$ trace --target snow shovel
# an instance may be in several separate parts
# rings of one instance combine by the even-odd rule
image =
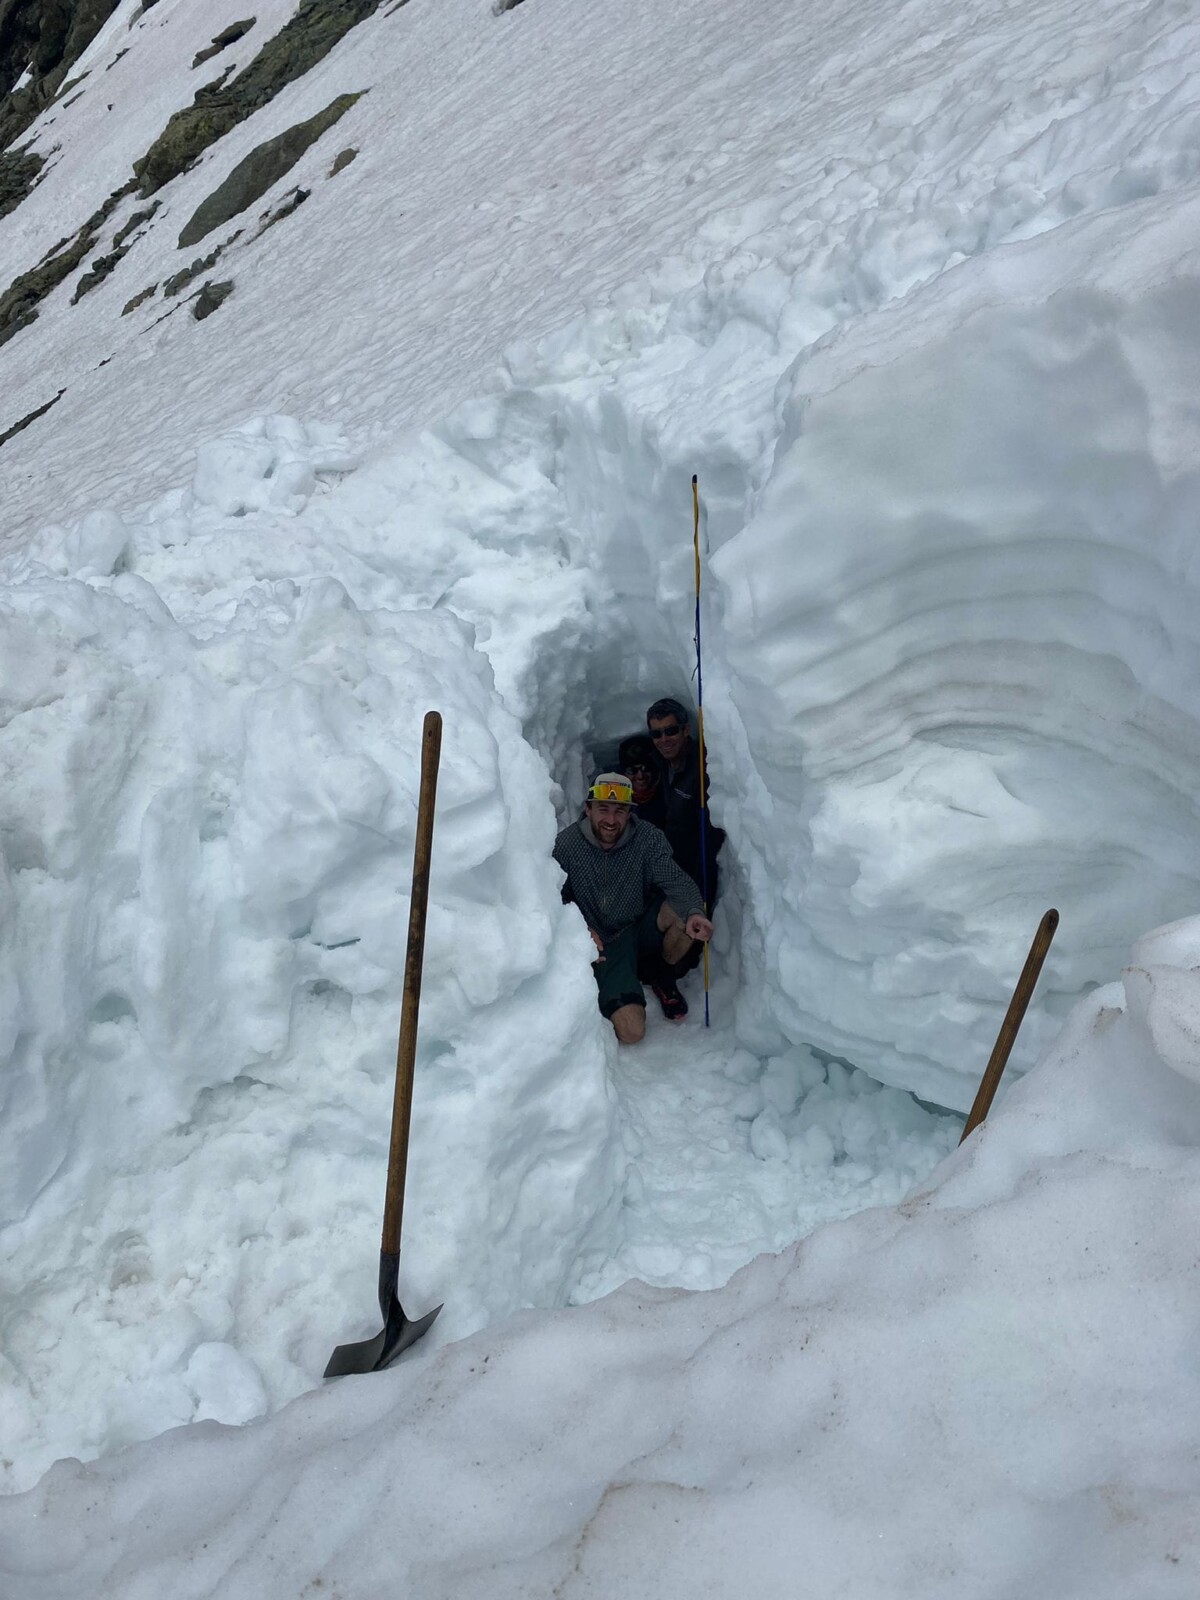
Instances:
[[[1050,908],[1041,920],[1013,994],[960,1139],[960,1145],[987,1116],[1059,921],[1059,912]]]
[[[397,1292],[402,1217],[409,1138],[414,1065],[423,959],[435,800],[442,727],[440,713],[431,711],[424,717],[420,785],[409,922],[379,1270],[378,1295],[384,1328],[372,1339],[336,1347],[324,1371],[325,1378],[383,1370],[426,1333],[443,1307],[439,1306],[416,1321],[409,1320],[399,1302]]]

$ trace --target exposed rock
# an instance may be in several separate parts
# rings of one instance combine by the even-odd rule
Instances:
[[[356,159],[358,152],[355,147],[348,147],[340,152],[330,167],[328,176],[332,178],[341,172]]]
[[[92,263],[89,271],[81,276],[71,300],[71,305],[75,304],[109,275],[128,252],[130,246],[115,249],[103,256],[96,258]]]
[[[153,297],[157,289],[157,283],[144,289],[130,299],[122,309],[122,316],[129,314]]]
[[[197,67],[246,35],[254,26],[257,19],[253,17],[242,21],[235,22],[213,37],[210,46],[198,52],[192,62],[193,69]]]
[[[119,0],[0,0],[0,150],[12,144],[60,92],[72,64],[78,59],[119,4]],[[12,92],[28,65],[31,78],[18,92]]]
[[[293,214],[310,196],[312,191],[296,186],[276,209],[265,214],[262,218],[263,225],[259,232],[259,236],[269,228]]]
[[[29,425],[47,412],[59,401],[67,389],[63,388],[50,400],[41,406],[28,413],[6,431],[0,434],[0,447],[17,434],[26,429]]]
[[[165,128],[146,155],[133,164],[143,197],[152,194],[190,166],[212,144],[219,140],[241,120],[232,99],[218,97],[226,91],[211,94],[203,90],[198,93],[194,104],[173,114]]]
[[[101,208],[73,235],[62,241],[34,268],[16,278],[6,291],[0,294],[0,345],[37,319],[40,302],[80,265],[85,256],[95,247],[101,228],[116,207],[134,188],[132,181],[108,197]]]
[[[236,63],[230,63],[220,74],[216,79],[210,81],[204,88],[204,93],[214,95],[221,89],[236,70]]]
[[[381,0],[304,0],[296,13],[227,86],[215,91],[203,89],[197,93],[193,105],[176,112],[145,155],[133,165],[143,195],[150,195],[191,165],[212,144],[318,63],[353,27],[376,11]]]
[[[192,245],[257,201],[290,170],[308,148],[357,101],[359,94],[343,94],[316,115],[258,146],[238,164],[221,184],[198,208],[179,235],[179,248]]]
[[[51,257],[49,261],[18,277],[0,297],[0,345],[5,343],[22,329],[37,319],[39,303],[79,265],[95,241],[95,235],[88,232],[85,225],[60,253]]]
[[[204,285],[193,302],[193,315],[196,320],[202,320],[213,313],[233,293],[234,285],[232,279],[219,282],[211,282]]]
[[[240,229],[229,238],[203,258],[196,259],[187,267],[168,278],[163,284],[164,294],[169,297],[174,296],[196,277],[212,268],[225,250],[240,236]]]
[[[139,227],[150,221],[155,213],[159,208],[161,202],[155,201],[152,205],[133,214],[123,227],[114,236],[113,242],[114,248],[120,247]]]
[[[44,164],[44,157],[30,152],[2,152],[0,156],[0,218],[14,210],[32,189]]]

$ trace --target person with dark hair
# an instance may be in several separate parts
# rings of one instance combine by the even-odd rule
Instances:
[[[648,736],[638,734],[624,739],[619,746],[617,768],[631,779],[635,814],[640,818],[662,828],[666,819],[667,808],[662,766],[655,751],[653,742]]]
[[[633,786],[625,773],[599,773],[589,788],[584,817],[558,833],[552,854],[567,875],[562,897],[579,905],[598,953],[594,966],[602,1014],[611,1021],[620,1044],[637,1043],[645,1034],[645,1000],[642,982],[650,982],[669,1020],[681,1020],[688,1007],[667,972],[687,957],[696,941],[706,942],[714,932],[697,885],[676,865],[663,831],[633,815]]]
[[[707,771],[703,776],[703,811],[699,746],[691,735],[688,712],[678,700],[668,697],[657,700],[647,711],[647,733],[662,765],[662,785],[665,804],[663,827],[678,865],[705,890],[706,910],[712,912],[718,897],[717,855],[725,839],[725,832],[713,825],[707,807]],[[704,849],[700,847],[702,826]]]

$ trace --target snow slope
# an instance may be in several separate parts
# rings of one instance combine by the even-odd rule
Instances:
[[[869,1211],[744,1268],[727,1288],[700,1295],[630,1285],[588,1308],[522,1317],[415,1364],[306,1396],[270,1422],[236,1430],[203,1423],[90,1467],[63,1461],[29,1494],[0,1503],[5,1569],[19,1600],[54,1600],[69,1594],[199,1597],[334,1593],[355,1600],[394,1586],[418,1600],[615,1594],[792,1596],[800,1589],[891,1600],[964,1596],[1181,1600],[1194,1592],[1197,1496],[1196,1230],[1200,1098],[1194,1040],[1200,1012],[1200,920],[1191,920],[1143,944],[1125,978],[1080,1004],[1060,1044],[932,1184],[897,1208]]]
[[[1187,5],[842,5],[836,14],[765,0],[745,26],[712,1],[655,7],[415,1],[381,11],[172,185],[129,256],[77,307],[68,282],[0,353],[0,432],[65,387],[59,403],[0,448],[5,517],[0,1005],[7,1182],[0,1402],[10,1485],[23,1488],[59,1454],[94,1455],[189,1420],[243,1421],[315,1384],[331,1343],[367,1332],[421,712],[437,703],[448,724],[417,1108],[405,1303],[448,1302],[434,1341],[385,1384],[421,1400],[479,1351],[546,1339],[591,1371],[581,1342],[614,1319],[638,1373],[637,1294],[445,1352],[436,1344],[527,1307],[588,1298],[631,1275],[702,1289],[823,1219],[896,1199],[952,1147],[957,1125],[900,1093],[965,1107],[1034,924],[1050,902],[1064,921],[1014,1069],[1046,1046],[1081,991],[1113,979],[1134,936],[1195,907],[1192,531],[1196,508],[1198,27]],[[687,695],[692,665],[690,472],[705,497],[705,685],[716,811],[729,836],[712,1040],[690,1025],[620,1064],[592,1005],[586,939],[545,858],[591,763],[664,690]],[[161,1],[141,19],[123,5],[88,53],[95,78],[42,136],[62,148],[42,186],[0,227],[0,282],[30,265],[109,194],[196,81],[186,62],[237,10]],[[949,1168],[963,1233],[1011,1264],[1001,1290],[1017,1303],[1020,1251],[1084,1207],[1148,1217],[1187,1167],[1188,1090],[1162,1090],[1183,1121],[1144,1158],[1108,1126],[1129,1090],[1085,1099],[1083,1132],[1052,1109],[1074,1084],[1060,1050],[999,1168],[1056,1197],[1020,1220]],[[906,1386],[926,1315],[933,1346],[975,1363],[982,1330],[957,1302],[986,1293],[930,1222],[880,1211],[815,1238],[840,1263],[845,1342],[876,1292],[914,1317],[877,1404],[880,1439],[977,1449],[965,1385],[926,1414]],[[1161,1412],[1179,1324],[1154,1322],[1150,1274],[1128,1243],[1104,1318],[1132,1292],[1147,1355],[1109,1434],[1086,1431],[1127,1350],[1046,1367],[1061,1403],[1062,1477],[1022,1456],[998,1528],[1034,1499],[1007,1582],[1066,1587],[1038,1509],[1108,1482],[1144,1495],[1149,1455],[1120,1456],[1120,1430],[1139,1407]],[[370,90],[277,188],[313,187],[300,211],[221,257],[235,294],[203,324],[157,296],[122,318],[129,297],[187,262],[177,230],[242,155],[346,91]],[[663,1411],[630,1379],[629,1408],[676,1428],[712,1395],[698,1352],[714,1326],[751,1317],[786,1278],[798,1307],[824,1302],[801,1254],[753,1267],[720,1296],[649,1298],[677,1320],[643,1367]],[[342,1386],[243,1436],[212,1435],[220,1477],[323,1416],[338,1437],[380,1405]],[[10,1513],[25,1596],[39,1593],[23,1517],[86,1522],[63,1468]],[[1085,1507],[1062,1540],[1102,1551],[1118,1574],[1150,1559],[1141,1498],[1131,1532],[1109,1535]],[[663,1526],[634,1496],[596,1556],[596,1584],[617,1583],[620,1540],[645,1561]],[[134,1537],[83,1557],[115,1594],[159,1583]],[[110,1474],[183,1475],[189,1434],[77,1477],[84,1498]],[[704,1492],[768,1448],[733,1420],[713,1479],[682,1469],[680,1488]],[[1061,1336],[1093,1235],[1069,1233],[1048,1323]],[[835,1432],[829,1472],[862,1472],[866,1528],[885,1480],[860,1464],[866,1433]],[[860,1593],[877,1578],[854,1528],[823,1559]],[[509,1516],[494,1555],[522,1575],[533,1523]],[[256,1592],[194,1560],[198,1593]],[[893,1250],[926,1262],[909,1304]],[[937,1504],[967,1473],[914,1479]],[[1037,1405],[987,1413],[997,1439]],[[418,1581],[457,1594],[453,1558]],[[549,1396],[537,1438],[578,1404]],[[1165,1282],[1189,1267],[1156,1233]],[[305,1545],[296,1571],[309,1583],[327,1557]],[[591,1487],[627,1481],[619,1451]],[[1178,955],[1181,1021],[1193,962]],[[868,1339],[855,1382],[879,1370]],[[913,1555],[913,1593],[936,1581]],[[767,1315],[764,1349],[788,1343]],[[169,1546],[193,1539],[181,1510]]]

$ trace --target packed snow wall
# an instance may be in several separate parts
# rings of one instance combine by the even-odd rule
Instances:
[[[717,956],[742,1047],[764,1061],[807,1043],[944,1105],[967,1103],[1037,916],[1053,901],[1064,922],[1021,1047],[1027,1064],[1073,996],[1112,975],[1129,938],[1194,906],[1200,742],[1188,697],[1197,657],[1191,547],[1197,512],[1197,209],[1142,200],[962,263],[924,288],[815,341],[803,261],[782,273],[775,240],[741,242],[703,272],[676,263],[538,345],[513,348],[496,390],[364,462],[326,428],[258,417],[201,446],[190,482],[144,510],[48,529],[5,565],[5,1120],[21,1137],[6,1197],[11,1431],[35,1439],[21,1471],[207,1415],[236,1422],[310,1385],[332,1342],[368,1332],[422,711],[435,704],[448,716],[414,1152],[406,1294],[416,1306],[453,1284],[441,1337],[530,1304],[561,1303],[604,1253],[622,1167],[585,934],[548,859],[555,821],[572,814],[591,749],[637,726],[651,697],[689,693],[694,662],[690,474],[702,481],[706,712],[715,814],[729,834]],[[70,1392],[73,1371],[103,1347],[113,1373],[92,1411],[56,1432],[29,1396]]]
[[[950,1105],[965,1106],[1035,923],[1048,904],[1063,916],[1025,1053],[1047,1044],[1066,1006],[1087,984],[1109,980],[1138,931],[1193,911],[1200,897],[1195,532],[1200,522],[1200,252],[1200,204],[1140,204],[968,262],[907,301],[903,321],[882,311],[796,365],[781,393],[780,429],[768,476],[745,529],[715,552],[731,689],[763,787],[741,816],[762,992],[787,1032],[815,1035],[883,1078]]]
[[[804,268],[783,274],[769,238],[743,241],[697,281],[677,265],[543,344],[509,352],[509,396],[459,414],[444,432],[461,452],[499,472],[521,436],[540,439],[540,467],[558,484],[576,559],[592,568],[587,673],[563,664],[579,686],[526,716],[525,725],[574,798],[590,747],[636,727],[653,695],[694,691],[690,472],[698,472],[704,501],[704,678],[714,814],[731,835],[725,865],[743,972],[741,1040],[762,1056],[791,1040],[843,1055],[878,1078],[950,1107],[968,1105],[1034,928],[1050,904],[1063,918],[1015,1068],[1030,1064],[1079,993],[1112,977],[1131,938],[1196,906],[1200,770],[1194,536],[1200,516],[1200,432],[1194,400],[1200,378],[1200,203],[1174,196],[1101,212],[983,255],[795,352],[815,314]]]
[[[455,1337],[524,1305],[564,1303],[619,1200],[620,1158],[585,929],[559,896],[550,777],[504,703],[469,621],[471,586],[486,583],[516,669],[534,641],[553,656],[579,605],[577,579],[504,535],[509,499],[453,461],[455,483],[471,492],[472,529],[421,495],[443,493],[433,439],[374,466],[357,461],[329,430],[275,417],[254,419],[201,446],[191,482],[136,515],[97,510],[69,529],[50,527],[4,565],[0,618],[0,1057],[0,1110],[12,1159],[3,1168],[0,1389],[5,1487],[25,1485],[59,1455],[89,1455],[197,1418],[239,1423],[317,1382],[333,1344],[374,1332],[376,1271],[405,947],[422,715],[436,707],[444,719],[402,1278],[406,1309],[446,1302],[437,1338]],[[455,609],[437,600],[463,578]]]

